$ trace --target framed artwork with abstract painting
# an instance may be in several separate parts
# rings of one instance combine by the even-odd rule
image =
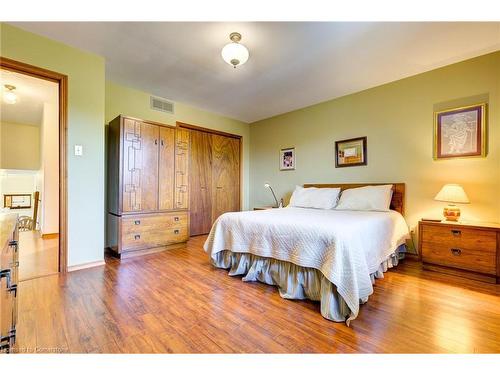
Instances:
[[[346,167],[367,165],[367,137],[359,137],[335,142],[335,168]]]
[[[295,150],[294,148],[286,148],[280,150],[280,170],[294,170],[295,168],[296,163]]]
[[[463,157],[482,157],[486,156],[486,103],[434,112],[434,159],[441,159]]]

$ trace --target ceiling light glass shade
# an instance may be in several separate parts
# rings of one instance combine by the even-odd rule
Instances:
[[[6,103],[11,104],[15,104],[17,101],[17,94],[14,92],[15,88],[14,86],[9,85],[5,85],[5,89],[3,95],[3,99]]]
[[[249,56],[249,52],[247,48],[243,45],[239,43],[233,42],[223,47],[221,54],[225,62],[234,67],[242,65],[248,60]]]

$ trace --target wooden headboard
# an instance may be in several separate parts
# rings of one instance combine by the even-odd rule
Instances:
[[[340,188],[342,191],[347,189],[373,185],[388,185],[393,184],[393,189],[392,187],[393,193],[390,208],[404,215],[405,189],[405,183],[353,183],[351,184],[304,184],[303,187],[332,188]]]

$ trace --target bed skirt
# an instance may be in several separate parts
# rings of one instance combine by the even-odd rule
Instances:
[[[243,276],[242,281],[259,281],[271,285],[277,286],[281,297],[288,299],[307,299],[320,302],[322,316],[332,321],[349,323],[349,321],[355,318],[344,300],[337,291],[335,285],[331,282],[317,269],[299,266],[289,262],[258,256],[248,253],[238,253],[225,250],[215,254],[212,264],[218,268],[229,269],[229,276]],[[377,270],[369,275],[374,285],[376,279],[384,277],[383,273],[389,269],[398,265],[399,260],[403,258],[406,250],[405,245],[401,245],[395,252],[382,262]],[[368,295],[358,302],[362,303],[368,302]]]

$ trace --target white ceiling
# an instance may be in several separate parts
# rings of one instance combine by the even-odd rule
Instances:
[[[15,93],[18,95],[18,101],[14,104],[6,104],[0,96],[0,121],[10,123],[34,125],[39,126],[42,122],[44,102],[57,103],[58,95],[58,86],[56,83],[26,75],[17,73],[2,69],[0,69],[0,89],[3,94],[5,84],[12,85],[16,87]]]
[[[377,23],[317,22],[189,23],[161,22],[151,23],[137,22],[49,23],[12,23],[19,27],[103,56],[106,60],[106,71],[108,79],[172,100],[182,102],[247,122],[252,122],[379,85],[500,49],[500,23]],[[243,35],[242,43],[249,48],[250,58],[246,64],[235,69],[225,63],[220,56],[221,48],[229,42],[228,35],[236,30]]]

